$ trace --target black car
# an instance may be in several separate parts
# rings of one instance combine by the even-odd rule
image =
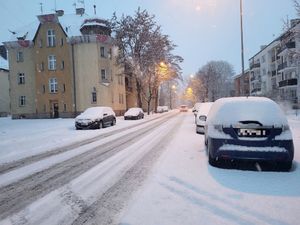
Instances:
[[[75,125],[76,129],[98,129],[103,128],[107,126],[112,126],[116,124],[116,119],[114,111],[109,107],[92,107],[87,109],[82,113],[75,118]]]
[[[144,113],[142,109],[140,108],[131,108],[127,110],[124,115],[124,120],[132,120],[143,119],[144,117]]]
[[[263,162],[270,162],[281,170],[287,171],[291,168],[294,155],[294,148],[292,136],[287,119],[278,105],[273,101],[267,98],[261,97],[235,97],[231,98],[223,98],[216,101],[209,112],[205,127],[205,143],[207,148],[209,163],[214,166],[219,166],[223,161],[231,162],[241,160]]]

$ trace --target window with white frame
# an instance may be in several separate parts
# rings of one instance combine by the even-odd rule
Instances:
[[[57,93],[58,89],[58,85],[57,80],[56,78],[50,78],[49,81],[49,92],[52,93]]]
[[[18,73],[18,84],[25,84],[25,74],[23,73]]]
[[[97,101],[97,95],[96,91],[93,91],[92,94],[92,103],[96,103]]]
[[[56,38],[55,35],[55,31],[53,29],[49,29],[47,32],[47,46],[50,47],[55,47]]]
[[[56,56],[54,55],[49,55],[48,58],[48,69],[51,70],[56,70]]]
[[[26,104],[26,96],[20,96],[19,99],[19,106],[25,106]]]
[[[24,61],[23,52],[22,51],[18,51],[17,54],[17,62],[23,62]]]

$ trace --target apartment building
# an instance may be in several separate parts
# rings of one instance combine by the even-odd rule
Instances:
[[[10,105],[9,86],[9,77],[8,62],[0,53],[0,117],[6,116],[10,114]]]
[[[299,37],[300,27],[300,19],[291,20],[291,27],[285,32],[266,46],[262,46],[259,52],[249,59],[250,73],[250,95],[257,95],[266,96],[275,99],[275,100],[288,101],[292,103],[299,103],[299,99],[300,95],[298,78],[299,80],[300,41]]]
[[[12,118],[44,118],[73,117],[89,107],[96,106],[111,106],[118,116],[125,111],[126,107],[125,77],[123,69],[117,65],[116,59],[118,50],[114,43],[109,26],[107,21],[103,19],[85,15],[83,8],[76,8],[76,14],[65,15],[63,10],[56,11],[56,13],[37,16],[37,21],[29,26],[24,26],[20,31],[15,31],[10,41],[4,42],[9,54],[9,63],[11,74],[10,85],[11,89],[12,113]]]

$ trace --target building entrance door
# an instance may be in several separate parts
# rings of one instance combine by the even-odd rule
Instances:
[[[51,104],[51,117],[54,118],[58,118],[59,116],[59,106],[57,101],[53,101],[49,104]]]

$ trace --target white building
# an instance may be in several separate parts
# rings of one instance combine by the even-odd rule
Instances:
[[[266,46],[262,46],[260,51],[251,58],[249,59],[250,71],[250,95],[258,95],[270,97],[276,100],[288,101],[294,103],[299,103],[299,99],[300,95],[299,90],[299,85],[298,78],[299,80],[300,50],[300,19],[291,20],[291,28]]]

